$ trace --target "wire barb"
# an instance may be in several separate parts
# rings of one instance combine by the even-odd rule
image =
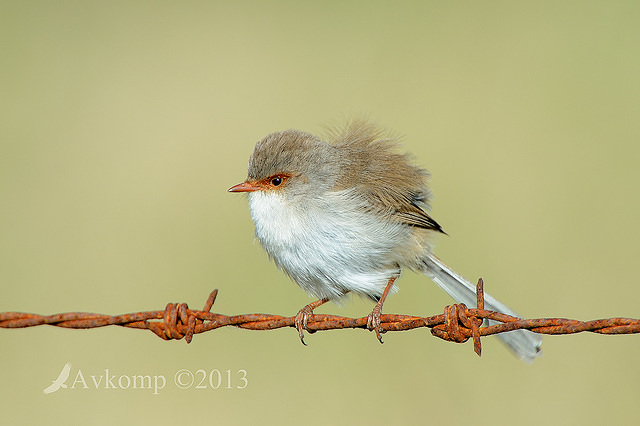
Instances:
[[[295,316],[289,317],[267,314],[246,314],[230,316],[210,312],[218,293],[217,288],[210,293],[202,311],[191,310],[186,303],[168,303],[164,310],[133,313],[114,316],[81,312],[44,315],[16,312],[0,312],[0,328],[22,328],[45,325],[77,329],[85,329],[116,325],[129,328],[148,329],[164,340],[179,340],[183,338],[190,344],[194,335],[227,326],[232,326],[252,330],[271,330],[286,327],[295,327]],[[535,333],[555,335],[588,332],[603,334],[640,334],[640,319],[622,318],[601,319],[583,322],[571,319],[557,318],[523,319],[484,309],[484,295],[483,280],[479,279],[477,286],[477,308],[469,308],[463,304],[456,304],[445,307],[443,314],[426,317],[392,314],[382,314],[379,328],[381,332],[402,331],[425,327],[430,328],[433,335],[449,342],[463,343],[472,337],[475,351],[480,357],[482,351],[481,337],[524,328]],[[351,318],[332,315],[313,314],[309,316],[306,328],[309,332],[350,328],[367,329],[367,317]],[[490,319],[500,323],[482,327],[483,319]]]

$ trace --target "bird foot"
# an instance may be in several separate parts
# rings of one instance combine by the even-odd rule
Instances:
[[[371,331],[375,331],[376,336],[380,343],[384,343],[383,342],[381,335],[382,330],[380,326],[381,322],[381,305],[376,305],[371,313],[367,316],[367,329]]]
[[[302,344],[306,346],[304,339],[304,329],[311,333],[315,331],[309,331],[307,327],[309,316],[313,314],[314,309],[328,301],[328,299],[321,299],[307,305],[301,309],[296,315],[294,320],[294,324],[299,334],[300,339]]]
[[[302,344],[306,346],[304,339],[304,330],[307,330],[307,327],[309,316],[313,314],[313,309],[310,304],[303,308],[296,314],[294,322],[295,326],[298,331],[300,340]]]

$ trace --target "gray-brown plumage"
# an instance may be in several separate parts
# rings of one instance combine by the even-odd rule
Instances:
[[[346,124],[343,128],[331,131],[328,143],[311,134],[295,130],[289,130],[271,134],[257,144],[249,164],[249,179],[260,180],[279,173],[286,173],[299,178],[306,185],[301,194],[306,197],[310,194],[319,194],[329,189],[337,191],[353,188],[366,199],[371,210],[387,216],[391,219],[409,225],[443,232],[439,224],[428,215],[430,193],[427,184],[428,173],[423,169],[413,166],[410,155],[396,152],[397,139],[388,135],[371,123],[364,120],[355,120]],[[298,194],[294,186],[293,195]]]
[[[315,308],[330,300],[337,300],[349,293],[365,296],[378,302],[368,318],[368,327],[380,337],[381,308],[387,295],[396,288],[394,283],[404,267],[425,273],[460,303],[473,307],[476,302],[475,287],[441,262],[431,251],[430,239],[433,233],[442,233],[442,227],[428,215],[430,193],[427,184],[428,172],[414,165],[409,155],[398,152],[396,139],[365,120],[355,120],[329,132],[328,141],[295,129],[272,133],[257,143],[250,159],[247,180],[231,188],[230,192],[248,192],[250,209],[258,239],[271,258],[302,288],[319,299],[300,310],[295,321],[301,339],[309,316]],[[521,358],[532,360],[539,352],[540,338],[527,331],[519,331],[500,336]],[[485,308],[516,316],[514,312],[485,293]]]
[[[339,178],[336,183],[336,189],[355,187],[359,188],[359,192],[370,201],[372,208],[391,215],[393,219],[411,225],[442,232],[441,226],[425,212],[429,207],[430,192],[427,185],[428,172],[412,164],[412,158],[407,154],[396,152],[398,139],[386,134],[373,124],[364,120],[353,120],[338,132],[331,134],[331,140],[338,151],[341,165]]]

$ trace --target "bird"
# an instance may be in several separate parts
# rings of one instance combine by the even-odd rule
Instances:
[[[309,318],[316,308],[330,301],[340,302],[346,295],[353,294],[375,301],[375,306],[367,318],[367,328],[375,333],[381,343],[380,327],[382,307],[388,295],[397,291],[396,282],[404,268],[425,274],[457,301],[476,308],[476,293],[474,285],[443,263],[432,251],[434,235],[445,233],[441,226],[429,215],[431,194],[428,184],[429,172],[415,164],[411,154],[399,152],[399,138],[366,118],[354,118],[343,124],[329,128],[323,138],[298,130],[291,129],[272,133],[257,142],[249,160],[247,180],[228,188],[230,193],[247,193],[250,213],[257,238],[271,259],[298,285],[317,300],[299,310],[294,322],[302,343]],[[498,335],[517,356],[529,363],[540,355],[541,337],[525,329]],[[518,317],[515,312],[485,292],[485,309]]]
[[[63,367],[58,376],[48,387],[43,390],[43,393],[47,394],[55,392],[61,388],[67,388],[67,385],[65,383],[69,376],[70,372],[72,366],[70,362],[67,362]]]

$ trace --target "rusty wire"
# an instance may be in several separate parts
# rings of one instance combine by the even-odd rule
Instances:
[[[0,328],[23,328],[41,325],[49,325],[66,328],[87,329],[111,325],[150,330],[164,340],[178,340],[184,338],[189,344],[194,335],[227,326],[232,326],[252,330],[270,330],[286,327],[295,327],[295,318],[268,314],[245,314],[230,316],[210,312],[218,293],[217,289],[210,294],[202,311],[188,309],[187,303],[168,303],[164,310],[133,313],[114,316],[81,312],[44,315],[16,312],[0,312]],[[446,306],[443,314],[426,317],[392,314],[381,314],[381,332],[402,331],[425,327],[430,328],[433,335],[450,342],[463,343],[472,337],[475,352],[481,356],[481,337],[525,328],[535,333],[552,335],[571,334],[588,331],[603,334],[631,334],[640,333],[640,319],[614,318],[585,321],[561,318],[523,319],[484,309],[483,280],[479,279],[477,287],[477,308],[469,308],[462,304]],[[322,330],[331,330],[349,328],[367,328],[367,317],[353,318],[322,314],[311,314],[306,329],[311,333]],[[501,323],[482,327],[483,319],[490,319]]]

